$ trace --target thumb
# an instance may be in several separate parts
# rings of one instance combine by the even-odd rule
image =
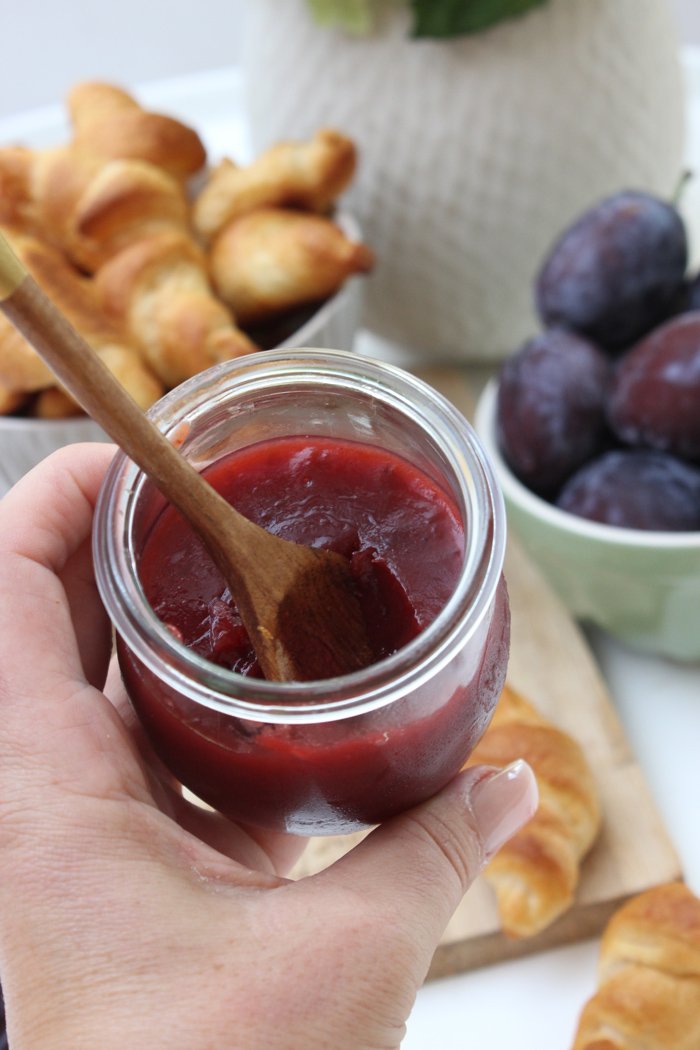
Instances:
[[[384,929],[396,935],[402,943],[416,943],[416,964],[428,966],[446,925],[469,886],[500,847],[534,815],[538,802],[537,784],[531,767],[520,759],[502,770],[480,765],[464,770],[434,798],[378,827],[352,851],[323,873],[324,880],[351,888],[382,913]]]

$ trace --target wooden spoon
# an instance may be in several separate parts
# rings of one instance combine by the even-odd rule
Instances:
[[[229,586],[265,676],[271,680],[314,680],[348,673],[368,665],[372,659],[348,561],[337,553],[302,546],[274,536],[245,518],[212,488],[157,429],[34,281],[0,233],[0,308],[87,412],[155,484],[196,530]]]

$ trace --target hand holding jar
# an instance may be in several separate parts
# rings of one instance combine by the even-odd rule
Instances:
[[[283,876],[302,848],[303,839],[233,823],[184,800],[176,784],[152,754],[126,700],[116,669],[109,670],[112,631],[95,586],[90,546],[94,504],[112,453],[106,446],[73,446],[54,455],[19,482],[0,504],[0,964],[12,1050],[99,1046],[105,1050],[130,1046],[203,1048],[213,1046],[289,1048],[399,1046],[408,1014],[443,929],[464,891],[493,852],[532,815],[537,797],[530,769],[521,763],[503,773],[482,766],[460,774],[428,802],[386,822],[349,855],[319,876],[292,883]]]
[[[433,388],[401,369],[354,354],[328,350],[269,351],[217,366],[184,383],[155,406],[150,417],[199,471],[245,516],[286,540],[332,548],[350,559],[375,661],[355,674],[310,681],[270,682],[258,677],[225,581],[189,528],[142,473],[121,454],[107,473],[94,521],[96,581],[116,629],[123,681],[152,746],[170,771],[198,797],[233,820],[299,834],[338,834],[377,824],[432,796],[461,769],[489,722],[505,679],[509,644],[509,608],[502,572],[506,527],[503,502],[488,461],[466,419]]]

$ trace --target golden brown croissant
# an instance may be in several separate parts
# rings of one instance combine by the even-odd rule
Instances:
[[[98,271],[95,279],[101,303],[108,317],[126,331],[131,341],[140,347],[149,365],[168,387],[172,387],[209,366],[253,351],[256,347],[247,336],[236,327],[228,310],[214,295],[209,284],[204,256],[189,236],[176,233],[161,233],[140,241],[119,253]]]
[[[596,838],[600,825],[600,810],[593,777],[579,746],[570,736],[547,721],[521,696],[507,684],[497,705],[492,722],[471,758],[469,763],[484,763],[502,767],[520,757],[525,758],[533,768],[538,784],[540,800],[537,812],[531,821],[509,841],[489,863],[484,875],[495,889],[503,931],[511,937],[530,937],[549,925],[571,905],[578,882],[580,862]]]
[[[92,347],[142,407],[147,407],[163,394],[163,386],[142,361],[134,348],[126,346],[120,329],[108,321],[99,305],[94,283],[76,271],[58,249],[28,234],[5,228],[5,233],[17,254],[32,275],[62,312]],[[0,383],[10,391],[34,391],[55,387],[55,377],[41,359],[5,317],[0,317]],[[39,399],[34,411],[39,415],[56,414],[60,403],[66,404],[67,395],[60,391]],[[71,414],[75,414],[75,405],[71,402]]]
[[[139,406],[144,410],[150,407],[164,392],[163,386],[143,361],[138,353],[134,350],[122,345],[105,345],[96,349],[96,354]],[[31,414],[37,418],[52,419],[65,418],[82,414],[82,408],[62,387],[50,387],[38,393],[31,407]]]
[[[56,304],[83,333],[89,339],[87,329],[98,331],[106,326],[86,279],[76,272],[58,249],[14,228],[4,227],[3,231],[21,261]],[[55,380],[49,368],[8,320],[0,315],[0,383],[8,390],[18,392],[31,392],[53,385]],[[110,327],[104,338],[115,339],[114,330]]]
[[[154,166],[140,160],[115,160],[104,165],[89,183],[76,205],[68,248],[72,258],[92,273],[122,249],[158,231],[175,229],[183,231],[188,230],[188,206],[184,193],[174,179]]]
[[[32,403],[30,414],[37,419],[55,420],[83,415],[80,405],[62,388],[53,386],[46,388],[38,393]]]
[[[603,935],[599,968],[599,988],[582,1010],[573,1050],[697,1050],[700,1045],[700,900],[682,883],[669,883],[644,892],[626,903],[614,914]]]
[[[175,119],[145,111],[128,93],[114,86],[98,82],[81,84],[72,90],[69,102],[75,137],[68,145],[46,150],[31,150],[20,147],[0,148],[0,222],[20,225],[59,245],[77,265],[91,272],[125,245],[158,229],[173,226],[184,229],[189,227],[189,206],[181,180],[202,167],[206,158],[200,138],[193,130]]]
[[[7,146],[0,149],[0,224],[23,228],[27,227],[31,222],[32,200],[31,173],[34,161],[34,151],[22,146]]]
[[[24,393],[16,391],[10,391],[0,384],[0,415],[8,415],[16,412],[22,408],[27,399]]]
[[[54,383],[54,378],[48,367],[3,314],[0,318],[0,385],[6,394],[23,395],[42,389]],[[14,411],[14,408],[9,408],[5,411]]]
[[[278,208],[265,208],[250,213],[226,226],[215,240],[210,257],[213,280],[218,293],[232,308],[240,324],[247,325],[258,323],[289,309],[326,298],[333,293],[353,274],[370,270],[375,259],[368,246],[350,240],[339,227],[326,217]]]
[[[257,208],[275,206],[291,206],[315,212],[325,212],[352,180],[356,165],[356,150],[352,141],[333,129],[320,129],[309,142],[287,142],[276,144],[261,154],[247,167],[239,167],[230,160],[225,160],[215,169],[195,202],[194,221],[197,232],[208,241],[229,222]]]
[[[178,181],[152,164],[136,159],[106,161],[70,146],[34,151],[8,147],[0,150],[0,188],[6,187],[4,205],[0,205],[0,221],[21,225],[60,247],[76,264],[90,273],[126,245],[157,230],[165,228],[188,229],[189,208],[184,190]]]
[[[68,96],[68,106],[74,130],[74,142],[81,150],[102,160],[125,159],[137,159],[149,162],[179,179],[183,179],[202,169],[206,159],[205,149],[199,136],[192,128],[173,118],[145,110],[131,95],[119,87],[104,82],[84,82],[75,86]]]
[[[96,352],[108,369],[122,385],[141,408],[146,409],[162,396],[164,390],[163,385],[151,369],[147,367],[139,352],[132,348],[119,344],[107,344],[97,348]]]

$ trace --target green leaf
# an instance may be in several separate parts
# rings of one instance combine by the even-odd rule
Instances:
[[[375,20],[375,0],[307,0],[308,5],[315,20],[322,25],[334,26],[351,33],[360,35],[368,33],[374,28]]]
[[[546,0],[410,0],[414,18],[412,33],[414,37],[430,37],[445,38],[478,32],[501,21],[523,14],[529,10],[546,2]]]

